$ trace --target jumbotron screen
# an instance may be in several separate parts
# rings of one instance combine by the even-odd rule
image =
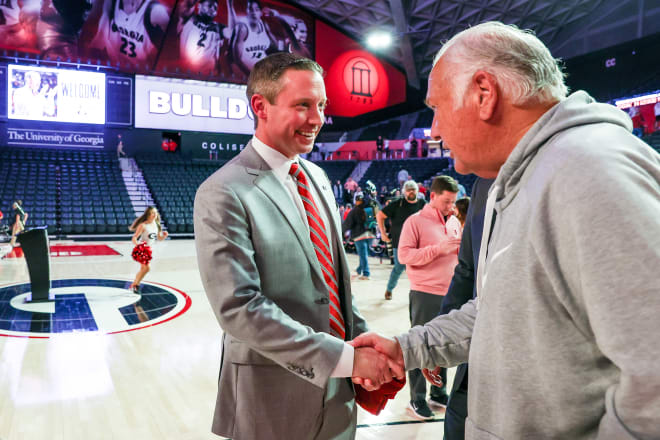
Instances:
[[[7,111],[9,119],[96,124],[105,124],[105,73],[37,67],[33,66],[8,65],[8,100]]]

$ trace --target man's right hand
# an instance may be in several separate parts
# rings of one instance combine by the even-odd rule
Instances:
[[[384,356],[392,376],[402,379],[405,377],[405,368],[403,356],[399,343],[394,339],[384,337],[372,332],[368,332],[361,335],[349,342],[356,350],[356,353],[363,348],[372,348]],[[369,376],[361,376],[357,374],[353,374],[353,382],[361,385],[368,390],[378,389],[383,384],[375,383]],[[354,373],[357,362],[357,354],[354,363]]]
[[[384,242],[388,243],[391,242],[391,239],[387,233],[383,234],[382,232],[381,234],[381,238]]]
[[[458,252],[459,248],[460,248],[461,238],[450,238],[440,244],[436,244],[437,248],[441,255],[445,255],[454,253]]]
[[[359,378],[359,382],[369,391],[377,389],[384,384],[390,382],[393,376],[390,368],[390,364],[387,357],[374,349],[369,347],[362,347],[360,348],[355,348],[352,378]]]

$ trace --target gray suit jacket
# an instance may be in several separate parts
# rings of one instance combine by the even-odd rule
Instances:
[[[337,417],[324,412],[324,398],[329,380],[343,349],[343,342],[329,334],[329,298],[320,267],[309,237],[309,233],[288,191],[249,143],[242,152],[206,180],[199,188],[195,199],[194,216],[197,252],[202,281],[210,303],[225,334],[213,432],[236,439],[312,439],[317,435],[325,417]],[[348,341],[366,330],[366,324],[353,305],[350,287],[350,274],[341,242],[341,227],[331,187],[323,170],[310,162],[300,159],[302,165],[321,198],[317,203],[324,206],[332,219],[331,236],[338,251],[337,275]],[[333,422],[351,424],[355,421],[338,419]]]

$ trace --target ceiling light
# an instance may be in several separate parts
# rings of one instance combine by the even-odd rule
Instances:
[[[386,48],[390,46],[392,42],[392,37],[389,33],[381,32],[374,32],[367,37],[367,46],[373,49],[381,49]]]

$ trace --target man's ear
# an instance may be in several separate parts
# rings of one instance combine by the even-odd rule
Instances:
[[[268,101],[263,95],[259,94],[254,94],[251,99],[250,103],[252,108],[253,113],[256,119],[260,119],[267,120],[267,107]]]
[[[477,71],[473,76],[473,86],[475,86],[477,91],[478,107],[480,119],[485,121],[489,120],[493,117],[498,103],[499,93],[495,77],[490,73],[483,71]]]

